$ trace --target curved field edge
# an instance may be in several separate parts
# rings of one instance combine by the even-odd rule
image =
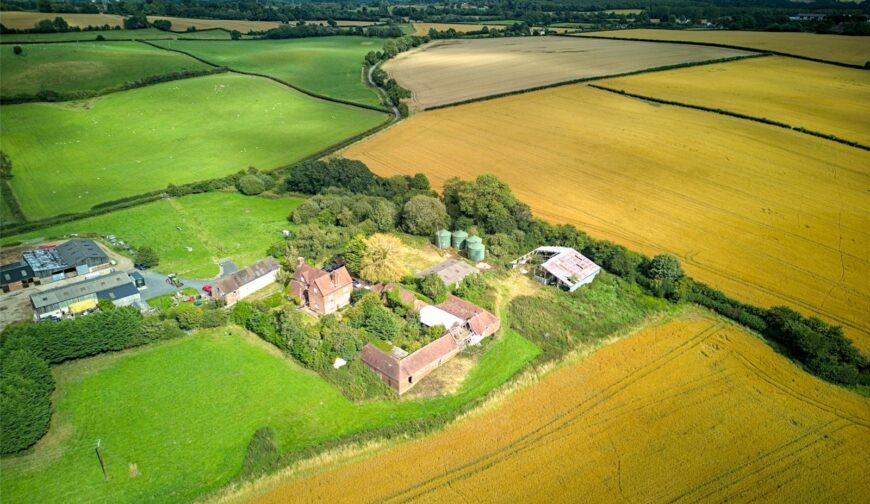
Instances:
[[[74,102],[61,105],[27,104],[2,107],[4,123],[3,148],[13,161],[16,171],[12,186],[27,216],[33,220],[46,219],[57,214],[87,212],[94,205],[106,206],[109,201],[162,190],[168,183],[185,184],[231,174],[253,165],[265,171],[275,170],[340,147],[386,125],[391,117],[384,113],[313,99],[267,79],[229,74],[181,80],[113,94],[85,102]],[[74,170],[78,177],[65,177],[57,171],[62,167],[65,171]],[[141,163],[161,169],[140,172]],[[134,172],[140,173],[134,182],[127,176]],[[99,158],[102,164],[94,166],[90,160]]]
[[[745,330],[698,309],[688,309],[679,316],[655,323],[582,359],[548,373],[526,376],[531,384],[430,436],[364,446],[360,451],[337,452],[250,485],[228,490],[211,502],[243,502],[332,501],[351,494],[358,500],[385,502],[449,501],[472,492],[477,499],[520,502],[561,495],[584,495],[594,500],[709,501],[721,496],[762,497],[773,491],[787,498],[859,502],[868,489],[858,448],[870,440],[869,400],[823,382],[803,372]],[[674,459],[686,470],[673,473]]]

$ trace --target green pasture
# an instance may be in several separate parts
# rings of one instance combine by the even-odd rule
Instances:
[[[311,98],[268,79],[229,73],[169,82],[81,101],[58,103],[33,103],[5,106],[0,111],[0,147],[12,160],[14,167],[13,189],[27,217],[32,220],[60,214],[85,211],[100,203],[164,188],[170,183],[181,184],[227,175],[252,166],[266,170],[290,164],[389,120],[386,114]]]
[[[15,55],[11,45],[0,45],[0,92],[5,97],[21,94],[33,94],[45,90],[61,93],[88,92],[96,93],[150,76],[190,70],[207,70],[212,67],[184,55],[170,52],[137,42],[90,42],[70,44],[29,44],[23,47],[22,55]]]
[[[18,242],[38,242],[50,239],[67,237],[71,234],[102,236],[113,234],[133,247],[150,246],[158,252],[160,263],[156,270],[167,273],[176,273],[189,278],[213,278],[220,272],[215,259],[230,258],[239,266],[243,267],[265,257],[267,248],[281,237],[282,229],[294,229],[286,218],[300,202],[300,198],[284,197],[274,199],[257,196],[245,196],[239,193],[212,192],[162,200],[46,228],[15,236],[3,237],[2,245]],[[187,251],[188,246],[194,250]]]
[[[0,42],[6,43],[23,42],[62,42],[95,41],[98,35],[102,35],[106,41],[119,40],[152,40],[186,38],[222,40],[230,40],[229,32],[217,29],[213,30],[180,33],[163,31],[153,28],[131,30],[80,31],[76,32],[50,33],[5,34],[0,37]]]
[[[178,291],[166,294],[156,297],[147,300],[147,304],[151,307],[163,311],[165,311],[173,307],[173,298]],[[197,289],[190,287],[185,287],[179,290],[183,296],[190,297],[194,297],[201,294]],[[184,300],[183,303],[191,304],[185,301]]]
[[[202,58],[212,63],[243,71],[254,72],[273,76],[307,91],[335,98],[372,105],[379,105],[380,101],[377,93],[365,83],[361,70],[365,55],[370,51],[379,51],[384,43],[381,39],[361,37],[338,36],[334,37],[317,37],[301,39],[214,42],[188,41],[162,41],[157,43],[164,47],[181,50]]]
[[[297,450],[346,435],[430,416],[455,408],[502,383],[538,354],[537,347],[511,331],[489,345],[458,394],[435,399],[352,403],[314,372],[308,371],[252,336],[241,334],[239,330],[222,328],[128,352],[85,359],[53,368],[57,383],[51,432],[30,454],[0,460],[3,475],[0,486],[4,499],[10,502],[183,502],[222,486],[239,473],[248,442],[257,429],[268,426],[275,430],[279,447],[285,451]],[[98,439],[109,475],[105,482],[94,449]]]

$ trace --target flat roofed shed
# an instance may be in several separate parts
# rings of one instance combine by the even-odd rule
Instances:
[[[477,268],[461,260],[452,259],[417,273],[416,277],[421,278],[435,273],[446,285],[455,285],[459,283],[466,277],[470,275],[480,273]]]
[[[432,327],[442,325],[446,330],[458,325],[460,326],[464,325],[465,320],[436,306],[428,305],[419,310],[420,322],[428,327]]]

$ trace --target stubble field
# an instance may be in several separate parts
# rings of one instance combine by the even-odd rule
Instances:
[[[494,28],[498,28],[500,23],[486,24],[445,23],[430,23],[414,22],[412,25],[414,30],[413,35],[421,36],[428,35],[430,29],[434,29],[438,31],[445,31],[452,29],[457,32],[464,33],[474,31],[479,31],[485,26],[489,26]]]
[[[104,25],[109,25],[110,27],[123,26],[124,17],[119,15],[103,14],[61,13],[20,11],[3,11],[0,15],[0,22],[8,28],[17,29],[32,29],[39,21],[47,19],[53,20],[57,17],[62,17],[70,26],[83,28],[89,26],[100,27]]]
[[[523,37],[506,39],[480,39],[436,41],[399,55],[385,64],[384,69],[403,86],[412,92],[410,104],[417,108],[426,108],[571,80],[617,74],[649,68],[751,54],[743,51],[719,48],[559,37]]]
[[[870,350],[870,274],[870,199],[866,193],[870,178],[870,153],[796,132],[721,115],[670,106],[661,106],[581,86],[569,86],[421,114],[346,149],[345,157],[362,160],[381,175],[426,173],[436,187],[452,176],[467,178],[489,172],[506,181],[537,215],[551,221],[573,223],[595,237],[609,239],[650,255],[666,252],[679,256],[689,274],[742,300],[764,306],[784,304],[842,325],[863,351]]]
[[[247,33],[250,31],[264,31],[282,26],[280,22],[274,21],[231,20],[219,19],[204,19],[163,16],[147,16],[149,22],[153,22],[160,19],[171,21],[171,31],[185,31],[189,28],[194,28],[197,30],[203,30],[219,28],[226,30],[237,30],[243,33]]]
[[[86,210],[99,203],[164,188],[170,183],[181,184],[230,174],[251,166],[266,170],[283,166],[378,125],[388,119],[386,114],[314,99],[267,79],[229,74],[211,76],[170,82],[113,94],[90,100],[53,104],[39,103],[4,106],[0,112],[3,124],[3,134],[0,145],[13,162],[15,171],[12,187],[28,218],[35,219]]]
[[[870,58],[870,45],[862,37],[792,32],[782,33],[751,31],[723,31],[648,29],[631,29],[590,33],[589,37],[602,37],[710,43],[744,47],[766,51],[774,51],[790,54],[863,66]]]
[[[363,79],[362,68],[364,57],[370,51],[379,51],[382,47],[382,39],[342,36],[338,37],[317,37],[304,39],[247,41],[242,43],[235,41],[220,42],[180,41],[169,41],[157,42],[161,46],[185,51],[212,63],[243,71],[255,72],[272,76],[311,92],[330,97],[371,105],[380,105],[380,99],[376,91],[368,86]]]
[[[71,93],[83,91],[98,92],[150,76],[190,70],[207,70],[211,67],[181,54],[169,52],[136,42],[94,42],[73,44],[31,44],[24,46],[22,55],[15,55],[11,45],[0,46],[0,87],[4,98],[20,94],[35,94],[40,91],[47,90],[62,93]]]
[[[570,502],[581,496],[588,502],[706,502],[768,500],[783,502],[861,502],[870,490],[866,476],[867,462],[863,449],[870,441],[869,400],[821,381],[805,373],[757,339],[737,327],[695,313],[645,330],[603,349],[585,361],[560,369],[487,411],[472,415],[436,435],[399,445],[370,458],[299,479],[277,478],[226,503],[253,497],[254,502],[339,502],[352,495],[357,502],[455,502],[465,496],[481,502]]]
[[[769,119],[870,145],[870,75],[867,71],[837,67],[785,57],[767,57],[618,78],[597,83],[603,86],[645,96],[730,111]]]

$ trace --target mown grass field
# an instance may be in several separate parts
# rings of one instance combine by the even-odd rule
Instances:
[[[468,178],[485,173],[497,174],[539,216],[551,221],[572,223],[598,238],[610,239],[649,255],[667,252],[677,255],[690,275],[744,301],[764,306],[784,304],[842,325],[863,351],[870,351],[870,242],[870,202],[866,190],[870,181],[870,152],[784,129],[702,111],[653,104],[582,86],[568,86],[420,114],[348,148],[344,156],[362,160],[381,175],[426,173],[436,187],[452,176]]]
[[[375,38],[341,36],[337,37],[318,37],[306,39],[216,42],[182,41],[160,42],[162,46],[189,52],[210,62],[243,71],[254,72],[272,76],[311,92],[335,98],[372,105],[380,105],[378,93],[366,85],[362,71],[363,58],[370,51],[380,51],[383,41]]]
[[[190,70],[206,70],[212,67],[183,55],[159,49],[137,42],[93,42],[72,44],[29,44],[23,47],[22,55],[14,55],[12,45],[0,45],[0,87],[4,98],[20,94],[33,94],[45,90],[61,93],[86,92],[98,92],[150,76]]]
[[[650,42],[634,42],[556,37],[521,37],[514,38],[439,40],[401,54],[384,64],[384,70],[413,93],[410,104],[417,108],[425,108],[514,91],[585,78],[618,74],[656,67],[751,54],[743,51],[710,47],[699,47],[675,44],[667,45]]]
[[[161,261],[156,270],[167,273],[177,273],[188,278],[210,278],[219,274],[218,259],[231,258],[238,266],[243,267],[265,257],[267,248],[280,239],[282,229],[294,229],[286,218],[302,200],[290,197],[272,198],[243,196],[239,193],[213,192],[162,200],[102,215],[79,220],[19,235],[3,237],[2,244],[21,242],[36,242],[65,237],[72,233],[102,236],[113,234],[133,247],[150,246],[156,250]],[[187,251],[188,246],[194,250]]]
[[[153,28],[146,29],[68,32],[60,33],[42,33],[10,34],[2,36],[3,42],[63,42],[86,41],[95,41],[97,36],[102,36],[106,41],[149,40],[158,40],[184,38],[230,40],[229,32],[222,30],[214,30],[178,33],[163,31]]]
[[[590,33],[589,36],[600,37],[647,39],[655,40],[712,43],[751,48],[764,51],[772,51],[863,66],[870,58],[870,45],[861,37],[793,32],[785,33],[747,31],[725,31],[642,29],[631,29]]]
[[[588,502],[706,502],[768,500],[787,502],[863,502],[870,489],[866,476],[866,457],[863,450],[870,440],[867,416],[870,400],[814,378],[741,329],[701,314],[693,314],[656,325],[598,351],[586,360],[553,372],[482,415],[473,415],[433,436],[403,443],[361,461],[359,456],[343,467],[307,468],[302,477],[291,475],[274,479],[221,502],[340,502],[349,495],[361,502],[455,502],[458,495],[471,495],[480,502],[562,502],[569,496],[581,496]]]
[[[119,15],[107,14],[58,13],[44,12],[18,11],[4,11],[0,13],[0,22],[8,28],[15,29],[32,29],[39,21],[47,19],[53,20],[57,17],[62,17],[70,26],[84,28],[88,26],[101,27],[108,24],[111,28],[123,26],[124,17]],[[6,40],[6,34],[2,37]]]
[[[491,344],[456,395],[429,400],[352,403],[316,374],[300,367],[254,337],[219,329],[129,352],[83,360],[54,368],[57,383],[52,430],[29,455],[0,460],[3,476],[0,486],[5,500],[21,502],[93,502],[186,501],[225,484],[240,471],[248,442],[256,430],[267,425],[275,429],[281,450],[296,450],[332,438],[443,412],[461,405],[505,381],[537,353],[537,347],[512,332]],[[93,448],[98,438],[111,479],[104,482]],[[129,464],[136,464],[139,475],[132,478]]]
[[[603,86],[645,96],[729,111],[764,118],[870,145],[870,76],[867,71],[840,67],[783,57],[767,57],[618,78],[597,83]]]
[[[223,74],[159,84],[84,101],[49,104],[40,103],[4,106],[0,114],[3,124],[3,135],[0,144],[14,164],[13,188],[29,220],[86,210],[99,203],[164,188],[170,183],[178,184],[226,175],[253,166],[264,170],[286,165],[375,126],[389,119],[386,114],[314,99],[265,78]]]

